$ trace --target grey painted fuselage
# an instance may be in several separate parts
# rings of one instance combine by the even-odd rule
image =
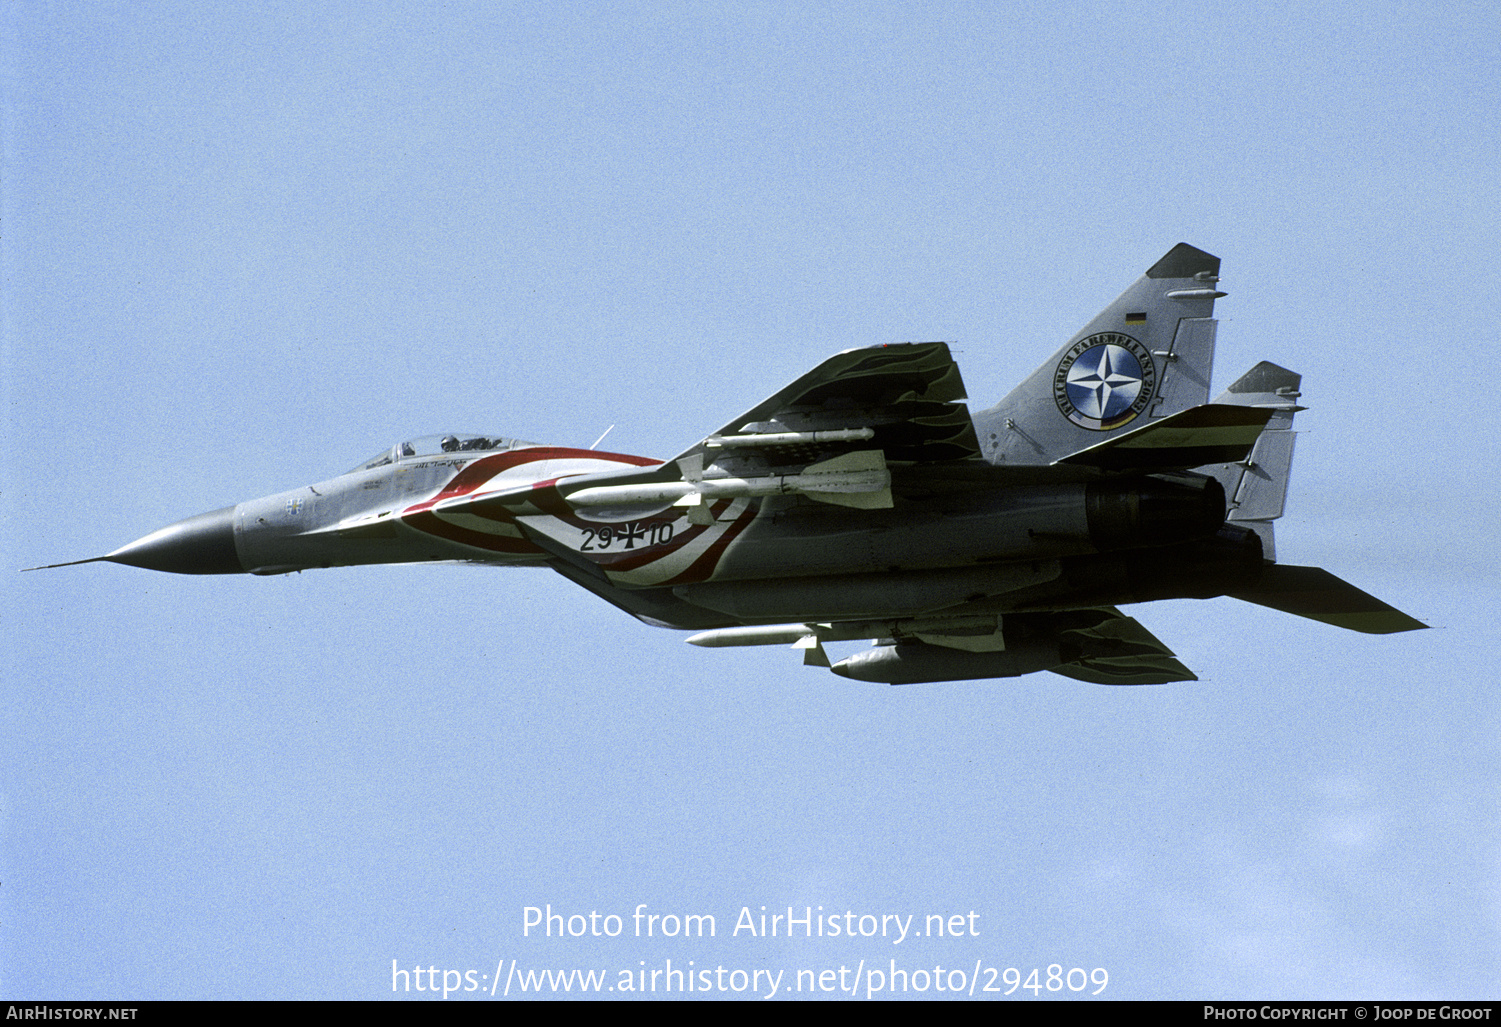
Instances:
[[[448,435],[401,442],[342,476],[180,521],[96,560],[184,574],[281,573],[352,565],[451,561],[551,568],[646,623],[699,631],[690,641],[711,647],[791,642],[812,665],[829,666],[822,643],[869,636],[875,646],[831,668],[845,677],[895,683],[1052,672],[1098,683],[1141,684],[1194,679],[1164,645],[1115,606],[1164,598],[1228,595],[1372,634],[1408,630],[1423,625],[1322,570],[1276,565],[1271,523],[1283,513],[1300,384],[1297,374],[1263,362],[1210,403],[1219,259],[1180,243],[999,404],[970,419],[959,369],[945,343],[901,343],[840,353],[669,461],[543,445],[498,436]]]

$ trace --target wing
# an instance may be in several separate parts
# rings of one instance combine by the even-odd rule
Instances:
[[[894,684],[1014,677],[1046,670],[1082,681],[1112,685],[1145,685],[1197,679],[1193,673],[1174,658],[1174,654],[1145,628],[1112,606],[1047,613],[1005,615],[1004,644],[1000,631],[985,635],[973,623],[984,618],[954,613],[947,626],[940,620],[876,641],[874,647],[840,661],[830,669],[836,674],[853,679]],[[808,625],[816,642],[824,635],[835,641],[843,635],[840,625]],[[695,636],[699,644],[713,644],[700,636]]]
[[[846,351],[836,355],[688,449],[672,461],[707,499],[739,482],[782,482],[777,491],[800,493],[815,501],[865,509],[891,508],[891,469],[928,465],[983,464],[960,373],[945,342],[891,344]],[[756,494],[769,494],[765,483]]]
[[[722,460],[728,452],[753,448],[776,462],[809,464],[856,449],[880,448],[889,463],[910,464],[979,459],[979,446],[968,410],[962,376],[945,342],[891,344],[845,351],[829,359],[677,457],[680,462],[702,456],[706,464]],[[800,438],[779,442],[774,437],[814,435],[843,432],[846,437],[825,440]]]
[[[573,509],[591,508],[600,516],[658,504],[686,507],[694,524],[704,526],[723,514],[709,511],[727,501],[797,493],[819,502],[865,509],[891,508],[891,468],[936,467],[986,469],[967,407],[961,374],[944,342],[894,344],[847,351],[836,355],[666,463],[651,469],[575,478],[559,484],[559,493]]]
[[[1063,654],[1073,658],[1064,664],[1050,668],[1055,673],[1086,682],[1111,685],[1142,685],[1199,680],[1188,668],[1174,658],[1174,653],[1138,622],[1113,607],[1100,610],[1111,618],[1086,628],[1074,628],[1061,632],[1059,637]]]
[[[892,508],[891,467],[942,466],[985,467],[966,405],[962,380],[946,343],[898,343],[840,353],[666,463],[638,469],[579,474],[501,492],[459,497],[438,504],[438,513],[451,517],[461,514],[505,520],[529,542],[559,562],[609,584],[638,588],[697,581],[709,575],[722,553],[755,517],[761,498],[795,494],[822,503],[865,509]]]

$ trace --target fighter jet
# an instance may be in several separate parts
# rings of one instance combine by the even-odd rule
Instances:
[[[333,479],[181,520],[94,560],[182,574],[278,574],[341,566],[442,561],[549,568],[649,625],[695,631],[687,641],[699,646],[790,645],[810,664],[858,680],[896,684],[1018,676],[1043,671],[1100,684],[1151,684],[1197,680],[1166,646],[1118,606],[1164,599],[1228,596],[1363,633],[1400,632],[1425,625],[1319,568],[1277,564],[1273,525],[1284,510],[1301,376],[1262,361],[1210,401],[1220,259],[1180,242],[996,406],[971,416],[958,366],[945,342],[898,342],[841,352],[667,461],[476,434],[435,435],[396,444]],[[872,646],[831,666],[824,643],[862,639]]]

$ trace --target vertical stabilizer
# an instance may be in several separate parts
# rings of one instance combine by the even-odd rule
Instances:
[[[1215,404],[1270,409],[1274,412],[1245,460],[1201,467],[1196,470],[1217,478],[1224,487],[1227,503],[1227,520],[1256,532],[1262,541],[1264,555],[1268,561],[1276,561],[1272,522],[1283,515],[1294,449],[1295,433],[1291,430],[1295,413],[1306,408],[1296,404],[1300,394],[1301,375],[1263,360],[1214,400]]]
[[[1207,402],[1215,341],[1214,300],[1224,294],[1216,290],[1220,259],[1182,242],[1167,253],[1115,301],[1074,336],[997,406],[974,416],[984,456],[991,464],[1046,465],[1106,440],[1110,436]]]

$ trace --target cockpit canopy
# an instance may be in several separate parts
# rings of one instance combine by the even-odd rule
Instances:
[[[352,469],[349,473],[374,469],[386,465],[452,453],[474,453],[504,451],[534,444],[520,440],[494,435],[482,435],[470,433],[450,433],[425,436],[399,443]]]

